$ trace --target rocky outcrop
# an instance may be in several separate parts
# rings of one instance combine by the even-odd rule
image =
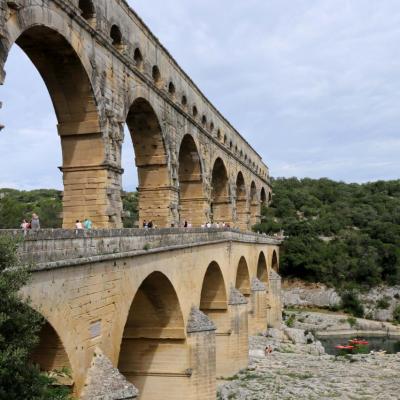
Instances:
[[[285,282],[282,291],[282,296],[285,307],[307,307],[332,308],[340,306],[341,298],[335,289],[327,287],[321,284],[306,284],[300,281],[294,282]],[[395,309],[400,306],[400,286],[392,287],[377,287],[365,293],[360,293],[359,298],[365,309],[365,316],[369,319],[380,321],[392,321]]]

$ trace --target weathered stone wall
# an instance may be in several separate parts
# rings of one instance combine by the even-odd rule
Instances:
[[[24,50],[38,69],[46,83],[56,111],[63,155],[64,203],[64,228],[72,227],[76,219],[91,218],[97,227],[121,227],[121,145],[124,139],[124,123],[128,125],[133,141],[139,178],[140,219],[152,219],[160,227],[168,227],[189,218],[195,226],[210,219],[226,221],[245,230],[259,220],[261,203],[267,204],[270,198],[269,173],[261,158],[206,98],[134,12],[122,0],[97,0],[80,2],[76,0],[0,0],[0,84],[6,83],[4,69],[9,50],[16,44]],[[218,194],[215,177],[225,176],[222,198]],[[198,171],[190,177],[187,171]]]

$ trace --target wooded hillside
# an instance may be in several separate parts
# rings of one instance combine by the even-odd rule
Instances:
[[[256,226],[254,230],[269,233],[279,232],[282,228],[288,237],[285,242],[281,259],[281,273],[287,277],[295,277],[310,281],[321,282],[340,288],[351,286],[374,286],[382,283],[400,284],[400,181],[381,181],[365,184],[349,184],[323,179],[316,180],[291,178],[273,180],[273,200],[270,208],[263,209],[263,223]]]

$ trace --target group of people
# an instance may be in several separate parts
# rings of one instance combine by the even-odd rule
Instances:
[[[21,224],[21,228],[23,231],[26,236],[27,231],[29,230],[38,231],[40,228],[40,221],[38,215],[35,213],[33,213],[30,221],[28,221],[25,219],[24,218]]]
[[[86,218],[82,223],[80,220],[76,220],[76,222],[75,226],[76,230],[91,230],[93,225],[92,221],[88,218]]]
[[[217,222],[211,223],[212,222],[208,222],[206,223],[201,225],[202,228],[228,228],[231,226],[227,223],[223,222],[221,223]]]
[[[149,229],[156,228],[158,227],[154,224],[152,220],[148,221],[148,222],[145,220],[144,219],[142,227],[145,229]]]

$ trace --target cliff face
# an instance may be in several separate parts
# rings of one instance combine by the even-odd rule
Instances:
[[[283,285],[282,290],[282,294],[283,302],[285,307],[311,307],[326,308],[335,307],[340,306],[341,298],[337,291],[322,284],[307,284],[301,281],[296,281],[290,282],[286,281]],[[396,307],[400,306],[400,286],[395,286],[391,287],[385,286],[379,286],[365,293],[360,293],[359,298],[365,309],[365,316],[370,319],[381,321],[392,321],[394,312]]]

